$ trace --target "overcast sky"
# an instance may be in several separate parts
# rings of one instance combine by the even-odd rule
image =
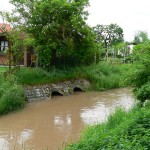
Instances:
[[[150,0],[90,0],[90,5],[89,12],[90,14],[88,19],[88,23],[90,26],[94,26],[98,24],[106,24],[115,23],[122,27],[124,31],[125,40],[129,41],[133,40],[133,35],[134,37],[135,32],[139,30],[146,31],[150,34]],[[11,5],[9,4],[9,0],[0,0],[1,2],[0,6],[0,10],[9,10],[11,9]]]

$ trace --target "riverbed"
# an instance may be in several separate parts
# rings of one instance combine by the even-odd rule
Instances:
[[[127,110],[131,108],[134,104],[134,98],[132,93],[130,89],[126,88],[122,88],[118,89],[115,89],[102,92],[77,92],[72,95],[68,96],[54,96],[50,99],[46,101],[37,102],[33,103],[28,103],[25,108],[19,111],[8,114],[0,117],[0,150],[22,150],[20,149],[29,150],[40,150],[44,149],[49,150],[57,150],[58,148],[63,149],[65,145],[71,142],[74,142],[78,140],[81,132],[87,125],[91,125],[99,123],[106,121],[109,115],[114,111],[116,107],[121,107]]]

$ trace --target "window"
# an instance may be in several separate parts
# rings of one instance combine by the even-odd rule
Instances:
[[[0,51],[5,51],[3,50],[8,49],[8,41],[1,41],[1,46]]]

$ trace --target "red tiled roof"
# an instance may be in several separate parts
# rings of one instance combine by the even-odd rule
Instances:
[[[9,24],[6,24],[0,23],[0,33],[7,32],[5,31],[10,31],[12,29]]]

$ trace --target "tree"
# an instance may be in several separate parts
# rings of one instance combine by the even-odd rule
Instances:
[[[147,32],[143,31],[138,31],[137,33],[136,31],[133,42],[137,44],[149,41],[148,35]]]
[[[98,43],[102,43],[104,48],[105,48],[106,54],[106,58],[108,61],[108,47],[110,47],[110,46],[118,44],[118,43],[123,41],[123,29],[116,24],[112,24],[108,25],[96,25],[98,26],[94,27],[94,31],[96,35],[96,42]]]
[[[11,0],[11,2],[15,7],[13,14],[17,13],[14,18],[18,18],[16,23],[24,26],[24,31],[32,35],[35,40],[35,48],[37,53],[39,57],[40,65],[45,68],[49,68],[51,66],[56,66],[60,62],[64,61],[66,65],[71,63],[66,61],[70,60],[75,60],[75,63],[80,64],[84,64],[91,58],[93,54],[92,50],[92,46],[94,46],[94,36],[91,29],[87,25],[85,21],[87,18],[88,13],[84,9],[88,4],[88,0],[74,0],[70,1],[64,0],[46,0],[48,1],[42,0]]]

